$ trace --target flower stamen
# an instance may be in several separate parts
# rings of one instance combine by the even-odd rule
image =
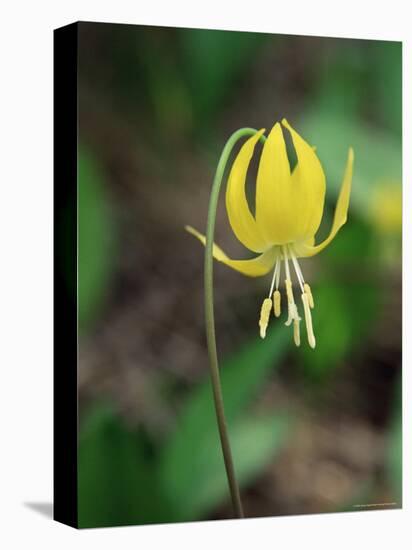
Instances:
[[[285,280],[286,291],[288,303],[288,318],[284,325],[290,326],[293,320],[300,320],[298,313],[297,307],[295,302],[293,293],[292,286],[290,279]]]
[[[281,313],[281,296],[279,290],[279,285],[281,266],[281,260],[278,256],[273,274],[272,281],[269,293],[269,299],[272,295],[273,299],[274,313],[276,317],[279,317]],[[277,289],[274,291],[275,284]]]
[[[275,316],[278,317],[281,315],[281,294],[279,290],[279,286],[282,262],[284,260],[285,268],[285,285],[288,308],[288,317],[284,325],[289,326],[293,324],[293,336],[295,345],[299,347],[301,342],[300,331],[300,326],[301,318],[294,297],[289,260],[293,263],[294,268],[301,291],[302,302],[303,304],[307,336],[309,344],[313,349],[316,345],[316,341],[313,330],[311,311],[314,306],[313,296],[309,285],[305,281],[304,277],[293,249],[290,245],[283,245],[280,250],[275,265],[268,297],[263,302],[261,308],[259,324],[261,338],[265,338],[272,308]]]
[[[265,338],[271,310],[272,310],[272,301],[270,298],[266,298],[263,302],[262,304],[259,323],[260,331],[260,335],[262,339]]]
[[[287,297],[288,303],[288,318],[285,324],[286,326],[290,326],[293,320],[300,321],[296,304],[294,298],[291,280],[291,278],[288,259],[287,248],[286,246],[283,246],[283,250],[285,265],[286,276],[285,283]]]
[[[294,322],[294,341],[296,346],[299,347],[300,345],[300,320],[295,319]]]
[[[308,300],[310,308],[313,309],[314,307],[314,301],[310,286],[306,283],[304,283],[304,290],[308,297]]]
[[[281,294],[279,290],[276,290],[273,295],[274,313],[276,317],[279,317],[281,314]]]
[[[309,297],[305,291],[302,295],[302,300],[304,308],[306,328],[307,330],[308,344],[314,349],[316,345],[316,341],[313,330],[311,312],[309,302]]]
[[[278,288],[278,284],[280,272],[280,266],[281,262],[279,258],[277,258],[274,270],[268,297],[270,298],[271,297],[276,283],[276,291]]]
[[[309,345],[314,349],[316,345],[316,341],[313,330],[312,319],[310,310],[314,308],[314,302],[312,293],[309,285],[305,281],[297,259],[293,252],[289,247],[289,252],[293,263],[302,293],[301,295],[304,308],[305,320]]]
[[[299,264],[295,255],[291,250],[289,246],[289,251],[295,270],[296,275],[302,292],[304,292],[304,286],[305,284],[303,274],[300,268]]]

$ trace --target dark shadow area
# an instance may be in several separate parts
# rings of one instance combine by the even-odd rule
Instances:
[[[53,503],[51,502],[25,502],[24,505],[25,506],[45,517],[49,519],[53,519]]]

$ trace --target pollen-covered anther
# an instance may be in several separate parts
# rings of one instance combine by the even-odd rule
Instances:
[[[296,346],[299,347],[300,345],[300,320],[296,319],[294,319],[294,341]]]
[[[290,279],[286,279],[285,282],[286,291],[288,302],[289,303],[294,303],[294,300],[292,286]]]
[[[301,294],[304,308],[306,328],[307,332],[308,342],[310,346],[314,349],[316,345],[316,341],[313,330],[311,313],[310,309],[309,300],[309,296],[305,292]]]
[[[276,290],[273,294],[274,316],[279,317],[281,314],[281,294],[279,290]]]
[[[267,298],[263,301],[260,314],[259,326],[260,328],[260,335],[262,339],[265,338],[270,315],[272,308],[272,300],[269,298]]]
[[[314,301],[310,286],[308,285],[310,284],[305,283],[304,286],[304,290],[308,297],[308,300],[310,308],[313,309],[314,307]]]

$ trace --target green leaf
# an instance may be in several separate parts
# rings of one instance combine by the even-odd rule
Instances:
[[[207,377],[207,381],[198,387],[182,408],[177,427],[165,447],[161,463],[163,483],[168,493],[174,500],[174,506],[179,516],[184,519],[185,514],[193,518],[198,517],[207,510],[218,504],[226,490],[226,484],[219,481],[222,491],[213,490],[208,498],[195,496],[200,491],[206,491],[206,486],[213,483],[217,472],[208,469],[209,460],[216,463],[216,456],[221,457],[211,385]],[[265,340],[255,339],[222,365],[221,375],[226,414],[231,438],[238,437],[240,443],[242,430],[235,436],[236,421],[256,394],[271,370],[275,369],[281,357],[290,344],[290,333],[281,329],[272,331]],[[242,468],[240,464],[242,457],[234,449],[234,459],[237,467]],[[199,499],[198,508],[192,508],[193,499]],[[224,464],[220,464],[224,477]],[[251,433],[248,427],[246,433]],[[246,474],[243,479],[249,479]],[[251,448],[254,443],[250,441]]]
[[[301,366],[305,373],[311,377],[318,378],[333,372],[351,352],[355,351],[374,328],[374,321],[379,310],[382,293],[380,279],[374,275],[381,269],[378,254],[378,242],[371,226],[355,214],[341,230],[331,245],[326,248],[316,261],[322,261],[321,273],[323,278],[311,284],[315,302],[315,307],[312,313],[313,325],[317,343],[314,351],[306,345],[301,346],[298,351],[301,361]],[[302,327],[304,333],[306,328]]]
[[[392,129],[400,138],[402,131],[402,42],[375,41],[374,44],[375,61],[373,69],[373,84],[377,90],[379,115],[391,130]]]
[[[206,123],[218,108],[222,106],[224,99],[228,97],[237,80],[253,60],[257,50],[267,39],[265,34],[195,29],[184,29],[180,34],[180,39],[182,50],[182,57],[193,104],[197,117]]]
[[[349,43],[343,46],[341,41],[328,40],[330,49],[335,49],[334,55],[326,56],[320,51],[320,58],[312,69],[318,74],[318,81],[315,85],[315,89],[310,101],[320,108],[336,112],[345,112],[345,116],[353,116],[361,107],[361,103],[365,94],[365,82],[370,80],[368,57],[366,48],[361,49],[354,43]],[[341,43],[339,47],[337,41]]]
[[[330,245],[322,253],[321,259],[330,266],[330,270],[334,272],[331,275],[334,279],[336,274],[340,278],[343,269],[348,270],[355,270],[358,275],[360,266],[362,271],[381,268],[378,264],[379,242],[373,229],[370,223],[368,223],[359,216],[351,215],[349,220],[344,226]],[[332,222],[329,215],[326,223],[326,227],[322,227],[325,236],[329,233]],[[319,241],[323,238],[320,230]],[[329,209],[328,214],[331,213]]]
[[[314,330],[316,337],[316,350],[311,349],[305,342],[299,349],[299,353],[301,361],[301,367],[308,376],[315,378],[319,378],[336,367],[346,354],[351,343],[350,319],[348,315],[346,298],[339,285],[331,284],[316,285],[316,289],[312,288],[314,293],[315,307],[312,313]],[[302,339],[306,339],[305,327],[301,327],[303,331]]]
[[[299,350],[301,365],[307,375],[316,378],[329,374],[337,367],[349,353],[362,343],[369,330],[373,330],[373,321],[379,306],[378,287],[370,282],[347,281],[345,284],[337,282],[325,282],[317,285],[316,289],[312,289],[315,300],[315,308],[312,313],[314,330],[316,337],[316,349],[312,350],[307,346],[301,346]]]
[[[252,340],[231,357],[222,363],[220,370],[226,417],[230,421],[243,412],[249,403],[255,396],[267,377],[279,364],[280,359],[290,344],[290,334],[282,326],[269,332],[265,340],[258,338]],[[211,383],[207,372],[205,382],[199,385],[190,395],[180,411],[180,419],[176,431],[171,437],[165,453],[167,460],[172,460],[172,456],[176,457],[173,461],[179,462],[181,454],[184,456],[188,442],[204,431],[217,431]]]
[[[181,458],[182,464],[177,477],[169,471],[170,476],[164,478],[165,488],[169,490],[170,496],[174,498],[174,513],[177,520],[185,521],[201,518],[219,504],[229,499],[229,493],[224,463],[217,430],[200,433],[196,440],[190,441],[187,447],[188,454]],[[287,419],[272,415],[246,417],[233,423],[230,430],[230,437],[238,484],[243,487],[253,480],[271,461],[283,442],[288,424]]]
[[[84,528],[121,525],[144,524],[165,521],[170,518],[166,501],[158,487],[154,464],[147,452],[142,437],[126,428],[122,421],[109,408],[98,406],[85,420],[79,440],[78,459],[78,517],[79,527]]]
[[[109,205],[109,201],[102,172],[96,161],[89,152],[80,148],[78,171],[79,169],[78,228],[79,233],[78,250],[78,287],[79,323],[81,328],[85,328],[93,321],[103,305],[113,268],[113,238],[114,226]]]

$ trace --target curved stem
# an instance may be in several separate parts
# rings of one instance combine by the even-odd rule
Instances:
[[[236,478],[224,409],[224,405],[219,370],[216,343],[214,316],[213,285],[213,248],[216,214],[220,189],[227,161],[236,142],[242,137],[254,135],[258,130],[250,128],[243,128],[233,133],[226,143],[221,154],[216,171],[210,196],[208,212],[204,266],[204,289],[206,333],[211,377],[217,421],[230,493],[235,516],[239,518],[244,517],[238,484]],[[260,141],[265,142],[265,137],[261,136]]]

